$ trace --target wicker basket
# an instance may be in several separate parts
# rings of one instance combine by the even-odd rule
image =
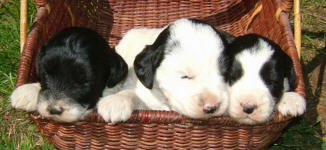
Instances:
[[[292,0],[182,0],[178,1],[172,0],[48,0],[35,0],[38,10],[32,27],[26,41],[20,61],[18,75],[17,86],[36,81],[35,72],[35,59],[41,46],[52,36],[61,29],[71,26],[82,26],[94,29],[106,38],[109,38],[109,43],[112,47],[117,44],[126,31],[135,27],[160,27],[182,17],[195,18],[205,21],[220,29],[230,32],[236,36],[253,32],[268,37],[280,45],[293,60],[298,79],[296,91],[305,97],[304,86],[301,69],[288,18],[292,5]],[[115,125],[106,122],[94,111],[86,120],[72,124],[64,124],[40,118],[36,112],[29,115],[34,121],[43,135],[55,146],[60,149],[178,149],[188,149],[192,148],[207,149],[265,149],[278,138],[282,130],[290,121],[292,117],[283,117],[276,113],[273,120],[264,124],[253,126],[241,125],[227,117],[212,118],[208,120],[195,120],[184,117],[173,112],[157,111],[135,111],[129,121]]]

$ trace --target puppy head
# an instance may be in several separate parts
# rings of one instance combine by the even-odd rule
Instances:
[[[83,118],[95,105],[102,92],[106,85],[110,86],[114,85],[125,77],[127,73],[127,68],[126,64],[121,57],[111,50],[105,40],[95,32],[86,28],[72,27],[63,30],[49,40],[47,44],[43,46],[37,59],[37,74],[41,85],[41,89],[38,104],[38,110],[42,116],[64,122],[69,122],[76,121]]]
[[[136,56],[134,63],[134,68],[138,78],[146,87],[150,89],[154,88],[160,90],[167,99],[168,103],[174,111],[193,118],[203,118],[221,115],[225,112],[228,104],[228,99],[227,86],[223,79],[222,75],[219,71],[218,58],[220,54],[225,48],[226,40],[223,33],[216,30],[211,26],[207,24],[193,20],[185,19],[181,19],[172,23],[161,32],[153,44],[146,46],[142,52]]]
[[[293,90],[295,86],[295,75],[293,65],[291,59],[283,52],[279,46],[270,40],[255,34],[250,34],[236,38],[226,51],[224,51],[223,56],[226,64],[230,66],[223,74],[225,74],[226,80],[230,85],[230,103],[228,112],[230,116],[242,123],[251,124],[261,123],[269,120],[274,109],[274,107],[281,97],[284,91]],[[291,87],[284,87],[284,85],[291,85]]]

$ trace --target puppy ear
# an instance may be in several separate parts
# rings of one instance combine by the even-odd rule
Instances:
[[[224,44],[224,45],[229,44],[236,38],[231,34],[225,31],[219,30],[218,30],[214,28],[216,32],[220,35]]]
[[[37,80],[41,82],[41,85],[43,84],[44,85],[42,82],[43,82],[46,80],[44,79],[45,75],[45,69],[43,65],[44,63],[42,62],[46,52],[45,53],[46,49],[46,45],[42,47],[38,55],[37,54],[36,63],[36,72]]]
[[[114,51],[116,50],[109,50],[109,53],[107,59],[109,63],[109,73],[107,82],[107,86],[111,88],[112,87],[119,83],[121,81],[127,76],[128,70],[128,66],[121,56]]]
[[[277,65],[281,68],[284,73],[284,77],[286,81],[287,79],[287,84],[285,81],[284,84],[284,90],[287,91],[294,91],[294,90],[297,86],[295,69],[293,63],[292,59],[277,45],[274,43],[270,44],[274,47],[275,47],[275,57],[279,60]],[[288,84],[287,86],[285,85]]]
[[[150,89],[153,87],[154,78],[157,67],[159,66],[161,61],[163,60],[164,54],[164,46],[160,46],[156,48],[153,47],[153,45],[147,45],[144,50],[136,56],[134,63],[134,66],[135,72],[138,78],[144,86]]]
[[[164,57],[164,53],[166,42],[170,35],[169,26],[163,30],[156,39],[154,43],[151,45],[147,45],[142,52],[137,55],[134,61],[134,69],[136,74],[138,78],[144,86],[150,89],[153,87],[154,78],[156,70],[160,64]]]
[[[288,60],[286,73],[285,74],[285,79],[286,77],[289,83],[290,91],[294,91],[294,90],[297,86],[295,69],[294,68],[293,63],[290,58]]]

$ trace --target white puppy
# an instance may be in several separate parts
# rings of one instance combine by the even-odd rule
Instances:
[[[261,36],[254,34],[248,34],[248,35],[237,37],[222,54],[223,61],[229,68],[223,73],[230,85],[230,103],[228,111],[229,115],[241,123],[248,124],[253,124],[262,123],[268,121],[271,117],[275,107],[277,104],[278,111],[283,115],[288,115],[297,116],[303,114],[306,106],[304,98],[293,91],[295,87],[296,76],[294,71],[293,64],[289,56],[286,55],[277,44]]]
[[[223,115],[226,111],[228,104],[229,95],[227,91],[227,85],[219,69],[224,69],[224,64],[219,64],[219,57],[224,49],[226,44],[232,40],[233,36],[222,31],[218,31],[208,24],[196,20],[184,19],[180,19],[162,28],[150,29],[146,28],[138,29],[132,29],[127,33],[116,47],[117,53],[121,55],[127,63],[129,67],[128,77],[125,81],[113,89],[109,89],[105,90],[103,95],[110,95],[102,97],[97,105],[99,114],[103,117],[105,121],[110,121],[114,123],[127,120],[134,109],[172,110],[192,118],[207,118],[213,116]]]

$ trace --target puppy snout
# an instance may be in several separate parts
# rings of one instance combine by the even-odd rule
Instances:
[[[54,115],[58,115],[62,114],[63,110],[63,108],[60,108],[48,107],[48,110],[50,114]]]
[[[253,113],[256,108],[257,108],[256,105],[244,105],[243,107],[243,111],[248,114],[249,114]]]
[[[208,114],[214,113],[217,109],[219,107],[216,105],[205,105],[203,111]]]
[[[216,111],[219,107],[219,103],[212,103],[214,104],[210,103],[206,103],[203,108],[203,111],[207,114],[211,114],[215,112],[216,112]]]
[[[216,95],[215,95],[210,92],[207,92],[207,91],[202,94],[204,95],[201,95],[201,101],[204,102],[203,108],[203,112],[207,114],[211,114],[217,111],[215,110],[218,110],[219,106],[218,100],[216,99],[218,99]]]

